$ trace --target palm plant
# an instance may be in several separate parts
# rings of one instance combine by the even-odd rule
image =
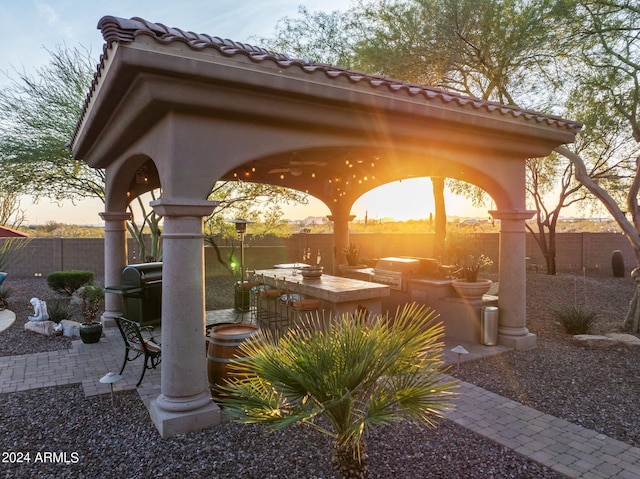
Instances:
[[[243,361],[232,361],[233,376],[226,385],[219,387],[223,408],[236,420],[247,423],[265,423],[274,430],[299,422],[329,435],[333,440],[332,462],[343,478],[365,478],[367,473],[366,435],[371,428],[388,424],[404,419],[432,426],[452,397],[455,383],[443,381],[441,360],[443,325],[435,323],[433,311],[412,303],[398,311],[394,319],[386,316],[367,321],[363,316],[344,315],[333,319],[325,326],[318,316],[277,338],[264,331],[259,332],[259,341],[242,345]]]

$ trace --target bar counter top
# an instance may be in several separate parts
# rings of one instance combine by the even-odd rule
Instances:
[[[333,303],[341,303],[374,299],[379,299],[390,295],[390,288],[385,285],[354,279],[323,274],[318,278],[304,278],[300,272],[292,269],[267,269],[256,271],[256,275],[264,275],[266,283],[274,286],[276,277],[279,286],[304,296],[312,297]]]

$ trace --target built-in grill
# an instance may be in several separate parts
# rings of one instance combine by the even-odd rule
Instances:
[[[371,281],[376,283],[388,285],[393,290],[407,291],[407,278],[419,273],[421,265],[420,259],[399,257],[386,257],[378,260],[371,276]]]

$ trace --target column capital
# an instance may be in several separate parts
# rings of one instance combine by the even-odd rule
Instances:
[[[157,214],[164,217],[203,217],[211,215],[220,202],[217,201],[186,199],[163,198],[149,203]]]
[[[330,221],[334,221],[333,222],[346,220],[347,221],[351,221],[355,219],[356,215],[348,214],[345,215],[341,214],[336,214],[332,215],[327,215],[327,217]]]
[[[131,219],[131,213],[127,212],[111,212],[105,211],[98,214],[105,222],[112,221],[127,221]]]
[[[494,219],[517,221],[524,221],[532,218],[535,214],[537,210],[505,210],[500,209],[496,210],[490,210],[489,213]]]

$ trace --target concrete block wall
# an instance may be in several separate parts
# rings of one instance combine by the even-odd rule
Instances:
[[[92,271],[99,276],[104,274],[104,242],[102,238],[34,238],[19,254],[19,261],[7,271],[17,277],[45,276],[54,271],[73,269],[83,269]],[[611,255],[614,250],[622,251],[627,271],[634,269],[636,262],[633,250],[627,239],[621,234],[611,233],[563,233],[557,235],[557,266],[559,272],[577,272],[594,269],[611,270]],[[318,251],[320,251],[321,264],[329,272],[335,262],[332,236],[327,234],[300,234],[285,238],[270,238],[263,243],[257,238],[251,240],[245,249],[245,266],[249,269],[267,268],[278,263],[301,262],[303,251],[307,249],[311,251],[311,263],[315,263]],[[431,257],[433,248],[433,234],[351,234],[350,241],[361,246],[361,259],[372,260],[386,256],[408,256]],[[473,242],[477,250],[488,256],[498,265],[499,233],[474,233],[465,236],[466,240]],[[229,274],[218,262],[212,247],[205,247],[206,275],[211,276]],[[531,262],[544,266],[542,255],[532,235],[527,233],[526,253]],[[135,242],[128,240],[129,264],[140,263]],[[220,247],[222,256],[226,260],[233,247],[226,245]],[[239,260],[239,249],[235,244],[236,256]]]

